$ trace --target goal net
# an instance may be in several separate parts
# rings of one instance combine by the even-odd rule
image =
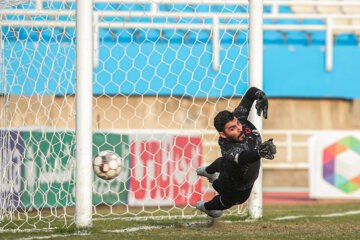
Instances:
[[[226,109],[231,111],[238,105],[242,95],[248,87],[248,5],[230,1],[200,1],[166,0],[162,1],[142,0],[94,0],[94,55],[93,78],[93,112],[93,156],[104,150],[113,150],[124,159],[124,165],[118,178],[106,181],[93,175],[93,220],[116,217],[127,218],[186,217],[205,216],[193,208],[197,201],[210,199],[216,194],[207,181],[196,175],[196,168],[210,163],[221,155],[217,143],[218,135],[213,126],[213,118],[218,112]],[[37,0],[0,10],[2,18],[1,29],[1,60],[0,177],[0,229],[52,228],[73,225],[75,209],[75,139],[76,39],[75,18],[76,2],[66,0]],[[242,206],[230,209],[227,213],[244,214],[246,208]]]

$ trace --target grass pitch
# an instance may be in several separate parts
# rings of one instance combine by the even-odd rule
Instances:
[[[79,230],[72,226],[65,228],[60,228],[49,231],[11,232],[0,232],[0,239],[84,239],[88,240],[93,239],[166,239],[198,239],[196,240],[205,239],[278,239],[359,239],[360,235],[360,203],[357,202],[353,203],[345,202],[347,203],[327,204],[301,205],[274,205],[264,206],[264,217],[260,220],[254,221],[250,221],[244,217],[233,215],[224,216],[213,221],[209,218],[200,216],[189,219],[172,219],[139,221],[115,219],[102,220],[100,221],[94,219],[92,228]]]

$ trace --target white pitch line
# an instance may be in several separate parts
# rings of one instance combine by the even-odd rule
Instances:
[[[171,219],[191,219],[195,217],[206,217],[206,215],[186,215],[184,216],[180,215],[176,215],[174,216],[154,216],[136,217],[122,217],[104,218],[93,218],[93,221],[99,221],[118,220],[125,220],[132,221],[136,220],[140,221],[155,220],[161,220],[166,219],[164,220]]]
[[[55,228],[43,228],[39,229],[1,229],[0,232],[4,233],[7,232],[19,233],[20,232],[29,232],[42,231],[47,232],[55,230]]]
[[[76,234],[52,234],[54,235],[42,236],[37,236],[25,238],[18,239],[21,240],[28,240],[43,239],[51,239],[57,237],[66,237],[71,236]]]
[[[296,219],[301,218],[318,217],[324,218],[331,217],[338,217],[351,215],[355,215],[360,214],[360,210],[356,211],[350,211],[342,213],[335,213],[319,215],[308,215],[292,216],[288,216],[275,218],[272,220],[283,220]]]
[[[138,227],[128,228],[123,229],[111,230],[103,230],[103,232],[116,233],[131,232],[135,232],[141,230],[147,230],[158,229],[165,228],[165,226],[142,226]]]

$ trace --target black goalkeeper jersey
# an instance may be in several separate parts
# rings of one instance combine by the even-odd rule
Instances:
[[[262,142],[261,135],[252,123],[248,119],[249,113],[252,105],[255,100],[255,93],[262,90],[252,87],[246,92],[237,108],[235,109],[234,114],[242,125],[245,136],[244,141],[230,142],[220,136],[218,141],[224,161],[224,172],[220,173],[219,180],[225,177],[224,182],[232,184],[235,189],[241,191],[246,190],[252,187],[259,174],[260,164],[260,157],[257,152],[257,148]]]

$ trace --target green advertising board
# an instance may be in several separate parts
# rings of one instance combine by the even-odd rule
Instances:
[[[93,136],[93,158],[99,151],[109,150],[113,151],[123,158],[123,167],[118,177],[112,180],[105,180],[101,179],[94,174],[93,195],[93,204],[100,204],[104,203],[109,204],[121,204],[123,205],[127,203],[127,196],[129,187],[131,166],[130,155],[129,139],[128,135],[122,135],[110,133],[95,133]]]
[[[49,131],[45,132],[31,131],[23,131],[24,147],[24,157],[22,171],[23,181],[22,183],[23,189],[21,197],[21,201],[24,208],[41,208],[71,206],[75,205],[75,178],[74,174],[75,160],[75,134],[71,131]],[[104,203],[114,205],[125,204],[127,200],[127,191],[129,182],[130,170],[129,139],[128,135],[122,135],[110,133],[98,132],[93,134],[93,155],[95,156],[99,151],[108,150],[114,151],[124,158],[124,166],[119,176],[112,180],[108,181],[100,179],[94,173],[93,192],[93,204],[100,204]]]

